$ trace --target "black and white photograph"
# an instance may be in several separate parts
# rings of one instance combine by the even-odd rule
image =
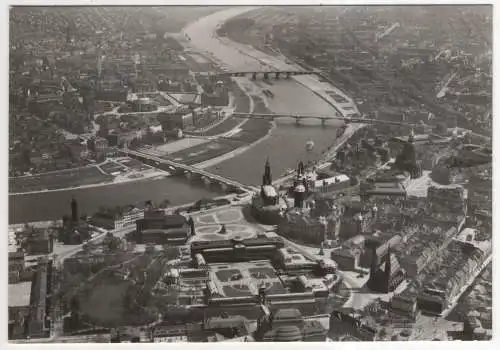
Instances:
[[[497,335],[493,326],[493,29],[494,4],[438,3],[383,3],[267,4],[182,5],[69,1],[62,4],[17,2],[4,7],[8,17],[8,53],[3,57],[8,70],[8,118],[4,118],[8,141],[8,273],[8,326],[9,344],[106,343],[295,342],[349,342],[480,341],[485,345]]]

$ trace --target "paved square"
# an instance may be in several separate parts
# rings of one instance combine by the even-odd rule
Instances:
[[[240,239],[245,239],[255,237],[257,233],[257,230],[246,222],[240,208],[230,208],[199,215],[193,215],[193,219],[195,222],[196,235],[190,239],[190,242],[197,241],[210,241],[217,240]],[[225,225],[225,233],[221,233],[222,225]]]

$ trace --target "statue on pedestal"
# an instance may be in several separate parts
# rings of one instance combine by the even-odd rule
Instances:
[[[223,224],[219,232],[219,234],[225,234],[227,233],[226,226]]]

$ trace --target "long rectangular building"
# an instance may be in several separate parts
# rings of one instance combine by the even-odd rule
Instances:
[[[207,263],[244,261],[255,260],[266,260],[273,259],[276,255],[279,249],[284,247],[284,242],[278,237],[259,237],[239,240],[201,241],[196,241],[191,244],[191,254],[194,260],[197,254],[201,254]]]

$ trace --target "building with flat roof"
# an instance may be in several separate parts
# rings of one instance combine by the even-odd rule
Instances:
[[[228,262],[233,262],[253,260],[270,260],[275,257],[279,249],[284,247],[284,243],[282,239],[278,237],[258,237],[239,240],[201,241],[196,241],[191,244],[191,254],[194,260],[197,253],[201,254],[207,263]]]
[[[25,337],[25,330],[29,318],[31,290],[32,288],[32,281],[28,282],[23,282],[8,285],[8,339],[17,339]]]
[[[28,281],[29,282],[22,282],[8,285],[8,304],[9,308],[29,307],[30,303],[30,299],[32,282]]]
[[[192,234],[192,229],[185,216],[175,214],[173,215],[165,215],[164,211],[158,211],[159,215],[148,216],[148,212],[146,210],[145,217],[136,221],[136,238],[138,243],[172,244],[184,244]]]
[[[361,191],[360,195],[366,197],[396,197],[407,198],[407,193],[405,187],[398,181],[393,182],[375,182],[367,184],[363,184],[360,189]]]
[[[51,272],[51,262],[47,263],[40,263],[37,267],[32,279],[32,281],[13,284],[9,284],[8,292],[9,314],[9,339],[15,339],[28,337],[37,338],[46,336],[49,328],[49,322],[47,318],[47,296],[50,290],[50,283],[49,276]]]

